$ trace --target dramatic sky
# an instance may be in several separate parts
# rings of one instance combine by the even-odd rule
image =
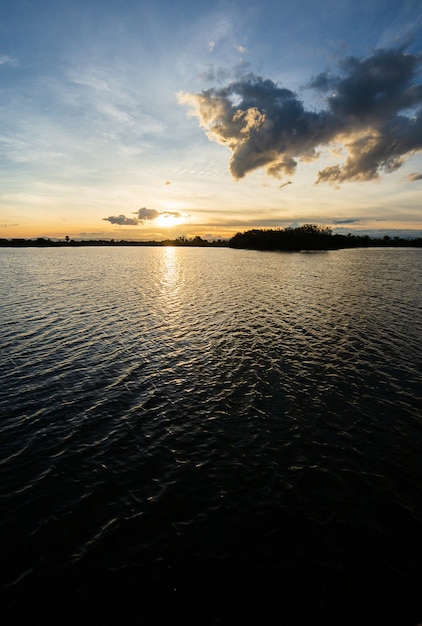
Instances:
[[[0,9],[0,168],[0,237],[104,238],[154,240],[179,237],[225,238],[250,228],[295,226],[315,222],[342,232],[422,234],[422,5],[420,0],[265,0],[214,0],[3,0]]]

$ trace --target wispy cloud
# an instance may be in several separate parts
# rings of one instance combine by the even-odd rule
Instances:
[[[146,135],[160,135],[164,133],[165,125],[154,112],[148,111],[140,100],[136,87],[115,74],[110,75],[108,68],[100,65],[93,67],[80,67],[81,61],[78,59],[74,61],[75,67],[69,70],[66,76],[67,80],[56,85],[57,90],[63,103],[68,105],[72,111],[80,111],[83,105],[84,117],[92,122],[96,130],[104,136],[111,137],[123,146],[134,143]]]
[[[4,55],[0,54],[0,65],[5,65],[16,66],[17,64],[17,59],[14,58],[7,55]]]
[[[415,83],[422,56],[407,53],[401,50],[376,50],[369,58],[348,57],[341,63],[337,75],[326,72],[317,75],[308,86],[325,97],[326,108],[317,112],[306,109],[295,93],[253,73],[220,88],[212,88],[199,93],[179,93],[179,102],[190,107],[192,113],[198,117],[209,138],[228,147],[232,153],[229,168],[233,178],[240,179],[257,168],[265,168],[268,175],[278,178],[293,175],[299,162],[319,158],[321,148],[340,144],[347,155],[344,162],[338,162],[319,171],[316,182],[342,183],[348,181],[365,181],[377,178],[381,172],[390,173],[401,167],[407,157],[422,149],[422,85]]]
[[[342,219],[332,219],[332,224],[338,225],[342,225],[359,223],[363,222],[361,218],[346,218]]]
[[[413,173],[408,176],[408,180],[412,182],[420,180],[422,180],[422,174],[414,173]]]

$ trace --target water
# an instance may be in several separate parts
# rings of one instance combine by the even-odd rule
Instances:
[[[266,253],[224,248],[120,248],[0,249],[2,322],[0,378],[0,514],[1,612],[5,625],[29,619],[32,624],[73,623],[83,617],[97,624],[276,624],[297,625],[357,624],[414,626],[422,621],[422,438],[421,297],[422,253],[420,249],[363,249],[313,253]]]

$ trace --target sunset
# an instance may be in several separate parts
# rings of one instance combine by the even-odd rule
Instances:
[[[339,231],[421,236],[422,228],[420,201],[422,180],[421,131],[421,14],[419,2],[310,2],[163,2],[22,2],[6,2],[1,18],[0,70],[2,81],[2,185],[0,201],[0,237],[14,237],[162,239],[169,235],[226,239],[247,228],[295,226],[311,222],[329,226]]]
[[[272,626],[422,626],[422,202],[422,0],[214,0],[3,0],[0,10],[1,145],[0,230],[1,302],[0,367],[0,616],[4,626]]]

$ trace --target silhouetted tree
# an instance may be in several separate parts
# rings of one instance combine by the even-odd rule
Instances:
[[[335,239],[333,238],[331,229],[326,227],[310,224],[306,224],[297,228],[275,229],[260,230],[256,229],[248,231],[244,233],[238,233],[230,240],[229,245],[236,248],[246,248],[264,250],[312,250],[333,249],[337,247]]]

